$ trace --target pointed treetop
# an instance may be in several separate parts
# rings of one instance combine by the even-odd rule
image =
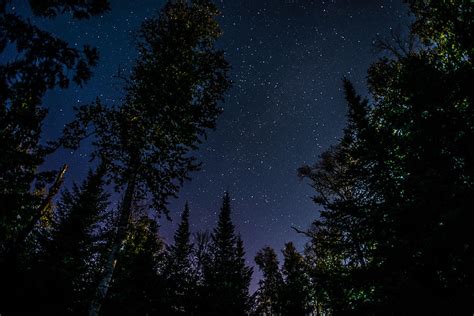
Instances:
[[[236,253],[237,257],[239,257],[244,258],[245,254],[245,250],[243,241],[240,234],[237,236],[236,247]]]
[[[190,211],[188,202],[186,201],[183,212],[182,212],[181,216],[181,220],[178,230],[179,232],[180,228],[185,229],[189,232],[189,219]]]
[[[174,252],[178,260],[185,260],[191,251],[192,247],[190,243],[189,217],[190,212],[188,202],[186,202],[183,213],[181,215],[181,221],[175,233],[174,238],[174,246],[170,248],[172,252]]]
[[[233,222],[232,224],[231,215],[230,194],[226,191],[224,194],[222,204],[219,215],[217,226],[214,231],[214,238],[217,240],[222,240],[231,239],[235,240],[234,232],[235,228]]]

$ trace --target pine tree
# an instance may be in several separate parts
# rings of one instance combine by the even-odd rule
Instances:
[[[257,299],[256,303],[257,307],[256,311],[257,315],[279,315],[281,312],[281,304],[280,297],[283,285],[283,278],[280,271],[278,259],[276,253],[272,248],[267,246],[260,250],[255,257],[255,262],[263,274],[263,278],[259,282],[259,287],[257,291]]]
[[[204,271],[204,290],[207,295],[204,299],[207,305],[205,310],[200,312],[211,315],[244,315],[248,312],[250,299],[248,293],[248,288],[252,274],[252,270],[245,265],[243,242],[240,237],[235,235],[235,228],[231,218],[230,195],[225,193],[222,204],[217,225],[213,232],[209,260]]]
[[[25,305],[26,308],[35,308],[30,312],[49,314],[85,314],[100,272],[100,255],[104,252],[106,236],[104,230],[104,226],[108,213],[107,208],[109,195],[105,192],[103,178],[105,169],[100,168],[94,172],[90,171],[87,177],[81,186],[74,185],[72,190],[63,192],[50,228],[46,229],[39,239],[40,243],[40,249],[31,271],[27,273],[25,284],[34,283],[26,294],[25,300],[38,303]]]
[[[192,314],[195,308],[194,306],[196,298],[197,276],[191,261],[191,255],[193,251],[193,246],[190,241],[189,220],[189,207],[187,202],[181,217],[181,221],[174,236],[174,244],[168,247],[167,257],[167,261],[164,274],[167,282],[167,295],[169,298],[169,304],[174,314]]]

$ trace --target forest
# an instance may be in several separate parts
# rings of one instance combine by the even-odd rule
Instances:
[[[472,315],[474,311],[474,25],[474,2],[470,0],[432,1],[405,0],[413,19],[408,34],[374,44],[384,53],[372,63],[366,74],[367,96],[359,94],[351,81],[342,77],[340,83],[346,101],[347,120],[341,137],[312,164],[303,165],[293,174],[311,185],[315,207],[314,221],[307,223],[307,229],[297,231],[308,240],[302,252],[291,242],[276,250],[268,246],[257,252],[252,263],[247,261],[245,245],[234,223],[232,192],[222,192],[217,223],[206,231],[192,232],[193,201],[188,201],[180,213],[180,221],[171,241],[160,236],[158,218],[165,220],[170,216],[170,200],[177,198],[183,186],[202,168],[196,152],[203,146],[222,111],[222,104],[232,83],[229,77],[231,66],[218,42],[222,35],[218,7],[209,0],[169,1],[154,17],[145,20],[135,35],[136,56],[123,86],[123,101],[112,105],[99,97],[92,103],[75,107],[73,116],[56,139],[44,139],[44,123],[50,109],[42,101],[49,91],[86,85],[101,62],[97,48],[75,46],[36,25],[33,20],[11,9],[16,0],[0,0],[0,315],[289,315]],[[28,0],[28,5],[35,19],[70,19],[86,23],[94,16],[113,13],[112,0]],[[87,177],[65,186],[69,165],[52,171],[44,167],[53,154],[63,149],[75,151],[86,143],[91,150]],[[256,291],[251,291],[250,285],[257,269],[261,275]]]

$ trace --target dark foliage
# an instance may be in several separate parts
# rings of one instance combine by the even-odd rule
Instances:
[[[425,46],[418,51],[397,54],[397,59],[382,58],[370,68],[368,78],[371,100],[370,104],[358,96],[350,83],[345,82],[346,97],[349,107],[347,129],[341,143],[327,151],[316,166],[300,168],[300,174],[310,179],[317,193],[315,201],[324,207],[320,220],[315,222],[308,233],[312,240],[308,246],[319,300],[333,313],[374,314],[378,315],[470,313],[474,309],[473,266],[474,261],[472,203],[474,136],[473,91],[470,85],[474,78],[472,63],[472,29],[474,5],[471,1],[438,2],[428,1],[411,1],[410,6],[416,18],[411,31]]]
[[[93,293],[91,289],[96,283],[100,269],[101,255],[105,252],[107,241],[107,231],[105,225],[108,220],[109,214],[107,210],[108,202],[108,194],[104,193],[103,182],[103,168],[95,172],[90,172],[87,178],[81,186],[74,185],[71,191],[64,191],[50,222],[35,233],[37,246],[27,248],[29,256],[23,259],[27,264],[22,271],[22,277],[18,279],[19,285],[16,297],[31,304],[15,305],[15,313],[55,314],[59,315],[72,314],[80,315],[85,313]]]
[[[283,315],[287,316],[296,315],[307,315],[315,310],[314,300],[310,273],[309,267],[303,255],[299,254],[292,242],[286,244],[282,252],[284,260],[282,267],[280,268],[276,253],[271,247],[265,247],[256,254],[255,261],[263,273],[263,278],[259,283],[259,288],[257,291],[254,312],[255,315]]]
[[[91,134],[95,136],[93,157],[97,157],[108,166],[109,175],[118,190],[123,192],[117,231],[103,277],[91,308],[97,314],[110,282],[121,245],[127,233],[132,203],[151,197],[153,207],[158,213],[168,215],[167,201],[176,195],[189,173],[200,168],[190,151],[197,149],[209,129],[214,127],[217,117],[221,110],[218,105],[229,85],[227,77],[228,66],[223,53],[215,48],[215,42],[220,35],[220,30],[215,18],[218,13],[216,7],[207,1],[166,3],[160,15],[146,21],[140,28],[137,39],[139,55],[127,86],[125,102],[120,107],[106,108],[98,100],[95,104],[78,109],[76,120],[67,126],[62,145],[75,147],[85,135]]]
[[[141,217],[131,223],[128,235],[118,258],[116,270],[108,294],[100,315],[150,315],[159,313],[164,311],[164,307],[162,303],[163,296],[165,292],[163,277],[159,272],[164,264],[164,244],[158,235],[158,227],[155,221],[145,217]]]
[[[49,213],[51,201],[59,190],[63,180],[65,168],[58,172],[54,184],[55,172],[37,172],[48,153],[54,152],[54,147],[44,145],[44,141],[40,142],[42,123],[48,111],[41,103],[44,95],[47,91],[56,88],[67,88],[71,80],[80,86],[89,80],[92,74],[91,68],[97,64],[98,54],[95,48],[86,45],[82,51],[71,47],[66,42],[50,33],[42,30],[33,24],[31,20],[17,14],[9,8],[14,7],[14,1],[0,1],[0,54],[2,61],[0,65],[0,147],[2,151],[0,159],[0,276],[6,285],[2,289],[8,289],[10,285],[17,283],[21,273],[20,257],[24,255],[27,239],[43,218]],[[62,7],[68,1],[57,1],[53,3],[42,3],[45,10],[53,6]],[[84,12],[90,15],[100,14],[106,10],[98,9],[84,8]],[[10,296],[15,291],[6,291],[3,296],[7,302],[11,302]],[[14,58],[9,57],[12,51],[16,53]]]
[[[212,238],[209,254],[204,266],[204,279],[201,291],[200,304],[198,313],[206,315],[246,315],[250,308],[250,300],[248,289],[252,274],[252,269],[246,266],[244,255],[243,243],[240,237],[235,234],[235,228],[231,218],[230,196],[227,192],[224,196],[222,206],[219,215],[217,226],[211,236]]]
[[[181,221],[174,236],[174,244],[168,247],[166,266],[163,273],[167,282],[166,286],[167,290],[166,297],[168,298],[167,303],[173,314],[189,315],[196,311],[197,295],[197,288],[198,276],[193,264],[194,246],[191,242],[190,238],[189,221],[189,207],[187,202],[181,217]]]
[[[158,218],[169,215],[168,199],[176,197],[183,184],[201,166],[193,155],[215,124],[221,109],[219,105],[230,85],[228,78],[229,65],[215,44],[220,35],[216,7],[208,0],[169,1],[159,15],[146,20],[137,34],[138,56],[126,85],[124,103],[111,108],[100,101],[77,109],[75,120],[66,126],[61,141],[48,143],[40,139],[43,120],[48,113],[41,101],[48,90],[87,83],[98,60],[98,52],[88,45],[79,51],[10,10],[13,1],[0,1],[0,55],[15,50],[16,59],[0,64],[0,281],[0,313],[7,315],[123,315],[285,315],[469,315],[474,311],[474,221],[472,209],[474,202],[474,110],[473,25],[474,5],[472,1],[407,1],[415,19],[406,43],[397,35],[395,48],[381,41],[379,48],[387,50],[391,57],[382,57],[370,67],[367,78],[370,98],[360,97],[349,80],[342,80],[348,108],[347,123],[342,139],[322,154],[316,165],[300,167],[298,175],[309,180],[316,193],[314,200],[323,210],[305,233],[310,239],[303,254],[291,243],[284,245],[282,266],[274,250],[265,246],[254,259],[264,276],[252,298],[248,289],[253,271],[246,263],[244,244],[232,221],[231,197],[225,192],[216,228],[210,233],[191,235],[188,203],[185,207],[172,244],[167,245],[158,235]],[[92,156],[99,165],[81,184],[63,191],[59,201],[54,198],[60,192],[67,166],[57,172],[39,172],[46,157],[60,146],[76,149],[86,137],[92,137]],[[110,10],[108,0],[29,0],[29,5],[35,17],[54,18],[65,13],[74,19],[88,19]],[[112,211],[108,188],[122,201]]]
[[[17,234],[37,212],[42,197],[41,190],[45,190],[45,183],[52,179],[52,173],[37,174],[37,169],[44,161],[45,156],[54,149],[40,144],[41,125],[48,111],[40,104],[45,92],[56,87],[67,88],[71,80],[80,85],[89,80],[92,74],[91,67],[96,65],[98,58],[98,50],[86,45],[82,51],[71,47],[64,41],[32,24],[31,21],[9,10],[12,1],[1,1],[0,6],[0,55],[5,56],[8,48],[16,51],[16,57],[10,61],[6,58],[0,65],[0,147],[2,151],[0,158],[0,228],[1,252],[9,251]],[[62,8],[61,13],[75,1],[30,1],[34,13],[41,15],[35,8],[41,6],[44,11]],[[103,13],[108,5],[108,1],[100,1],[104,3],[99,9],[85,6],[82,11],[90,16]],[[30,189],[34,183],[38,189],[34,192]]]

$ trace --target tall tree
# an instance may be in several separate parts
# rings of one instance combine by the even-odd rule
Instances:
[[[240,237],[235,235],[235,228],[231,218],[230,195],[225,193],[222,204],[217,225],[213,232],[209,260],[205,266],[204,275],[204,285],[207,296],[203,298],[207,305],[205,310],[201,312],[207,315],[246,315],[250,307],[250,299],[248,293],[248,287],[251,279],[252,271],[245,263],[243,243]]]
[[[349,107],[346,127],[341,142],[322,154],[319,162],[311,167],[307,166],[299,169],[300,176],[311,178],[313,188],[317,193],[313,200],[322,206],[321,219],[313,223],[308,234],[311,240],[307,250],[317,286],[316,291],[319,303],[330,306],[333,313],[344,313],[353,308],[357,297],[365,297],[365,301],[370,301],[369,297],[374,285],[362,276],[369,271],[368,260],[374,256],[371,252],[374,248],[376,231],[383,231],[383,224],[379,214],[368,215],[379,196],[369,189],[367,170],[363,166],[359,165],[360,159],[368,145],[358,142],[362,137],[369,142],[377,141],[372,137],[375,133],[368,124],[368,101],[358,97],[350,81],[344,80],[345,97]],[[350,288],[341,287],[341,284],[350,284]],[[360,229],[364,224],[367,229]]]
[[[342,300],[346,310],[365,314],[406,313],[406,305],[411,307],[410,313],[465,313],[473,309],[472,269],[467,267],[474,262],[472,214],[469,207],[473,203],[471,191],[474,176],[473,161],[474,119],[472,90],[467,83],[473,81],[474,71],[472,64],[472,32],[463,30],[472,28],[474,3],[467,1],[441,2],[429,1],[407,1],[416,19],[411,31],[424,45],[419,50],[396,53],[394,58],[383,57],[369,69],[368,82],[372,100],[370,106],[358,96],[350,85],[346,84],[346,93],[349,106],[349,122],[345,137],[338,146],[326,153],[319,164],[301,170],[303,175],[310,178],[317,192],[316,201],[324,206],[320,221],[315,222],[310,233],[319,253],[330,255],[328,262],[336,259],[342,271]],[[319,270],[329,280],[334,269]]]
[[[263,278],[259,282],[259,287],[257,291],[257,307],[256,311],[257,315],[276,315],[281,314],[281,300],[280,298],[283,285],[283,278],[280,271],[279,262],[276,253],[272,248],[267,246],[260,250],[255,257],[255,262],[263,274]]]
[[[106,108],[99,101],[92,105],[80,108],[77,114],[77,119],[66,127],[63,145],[75,147],[78,143],[78,137],[91,133],[95,135],[95,148],[94,155],[109,165],[109,174],[123,194],[116,236],[113,242],[110,255],[95,297],[91,305],[90,314],[97,315],[110,283],[121,246],[126,236],[133,202],[150,197],[156,212],[168,214],[167,199],[174,197],[191,171],[199,170],[199,165],[189,151],[196,149],[206,135],[208,129],[214,128],[216,119],[221,110],[218,105],[229,85],[227,77],[228,65],[224,58],[223,52],[215,49],[215,42],[221,32],[215,18],[219,11],[207,0],[198,0],[190,2],[167,3],[159,16],[147,20],[142,26],[138,34],[138,47],[139,55],[126,90],[127,94],[123,105],[116,108]]]
[[[164,273],[166,277],[169,301],[170,306],[174,314],[192,314],[195,308],[194,306],[196,297],[197,277],[196,272],[192,264],[191,257],[193,250],[193,245],[190,240],[189,221],[189,207],[187,202],[181,217],[181,221],[174,235],[174,244],[168,247],[167,257],[167,261]]]

